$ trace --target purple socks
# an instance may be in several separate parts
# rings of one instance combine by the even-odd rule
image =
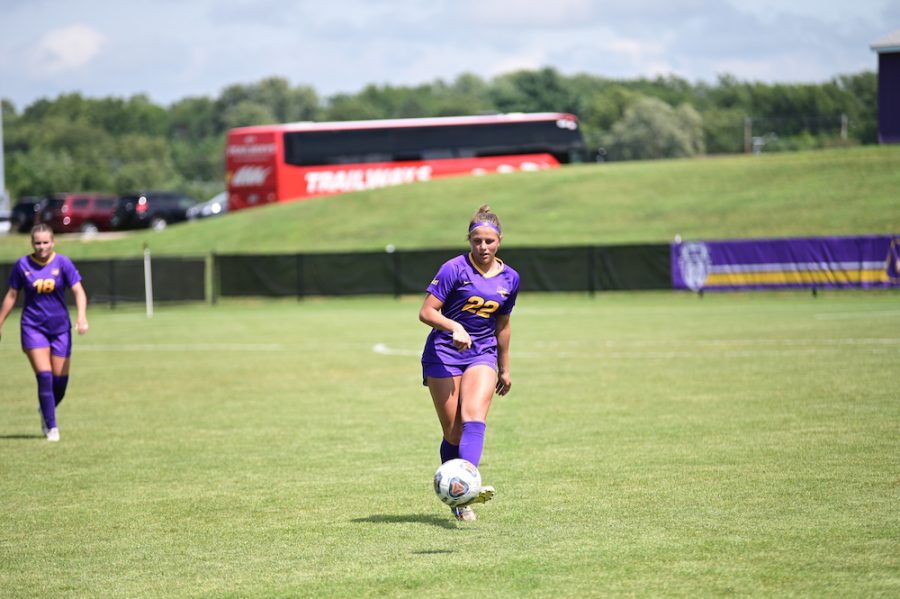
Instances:
[[[55,405],[58,406],[62,401],[65,395],[69,378],[68,375],[63,376],[53,376],[53,390]]]
[[[440,448],[441,464],[453,459],[459,458],[459,446],[449,443],[446,439],[442,439]]]
[[[468,461],[478,467],[483,450],[486,426],[484,422],[475,421],[463,422],[463,430],[459,446],[459,457]]]
[[[56,402],[54,396],[54,392],[53,377],[51,372],[40,372],[36,374],[40,407],[46,428],[51,429],[57,426],[56,422],[55,411]]]

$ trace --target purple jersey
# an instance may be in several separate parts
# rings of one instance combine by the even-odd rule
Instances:
[[[21,321],[23,326],[35,327],[51,335],[58,334],[71,328],[71,322],[65,300],[65,290],[81,281],[81,277],[70,259],[54,252],[45,263],[40,263],[30,256],[21,257],[16,263],[10,275],[9,286],[18,291],[24,291],[25,298]]]
[[[461,352],[452,344],[452,333],[433,329],[427,339],[422,358],[422,362],[437,362],[445,364],[456,364],[467,363],[478,356],[487,354],[496,355],[496,315],[507,315],[511,313],[516,301],[520,281],[518,273],[498,259],[499,271],[487,277],[474,263],[469,253],[452,259],[442,265],[427,291],[443,302],[441,311],[444,316],[461,324],[470,336],[473,344],[469,349]]]

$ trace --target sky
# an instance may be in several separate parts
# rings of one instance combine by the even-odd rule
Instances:
[[[674,75],[693,81],[715,82],[718,76],[728,73],[743,81],[820,83],[837,75],[877,70],[877,57],[869,45],[900,28],[900,0],[241,0],[0,0],[0,95],[21,110],[37,100],[74,92],[93,98],[144,94],[163,106],[188,97],[216,97],[230,84],[251,84],[272,76],[287,78],[292,86],[309,85],[324,99],[338,93],[356,93],[368,85],[415,85],[440,79],[449,83],[462,73],[473,73],[487,80],[509,71],[550,67],[567,76],[582,73],[617,79]]]

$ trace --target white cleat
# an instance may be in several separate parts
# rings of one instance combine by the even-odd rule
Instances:
[[[60,434],[58,428],[54,427],[47,431],[46,436],[48,442],[58,442],[60,439]]]
[[[460,521],[472,522],[476,520],[476,516],[474,510],[467,506],[460,507],[455,507],[450,509],[456,519]]]

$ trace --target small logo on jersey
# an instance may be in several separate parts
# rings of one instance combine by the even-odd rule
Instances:
[[[504,297],[508,295],[510,293],[509,292],[506,288],[502,287],[498,287],[497,292],[499,294]]]
[[[32,273],[30,272],[32,271],[26,270],[25,269],[24,274],[27,277],[31,277]]]
[[[440,282],[436,279],[434,279],[431,281],[431,285],[436,285]]]
[[[471,281],[462,281],[460,286],[471,285]]]
[[[59,270],[58,268],[52,270],[52,275],[54,276],[58,276],[60,271]]]

